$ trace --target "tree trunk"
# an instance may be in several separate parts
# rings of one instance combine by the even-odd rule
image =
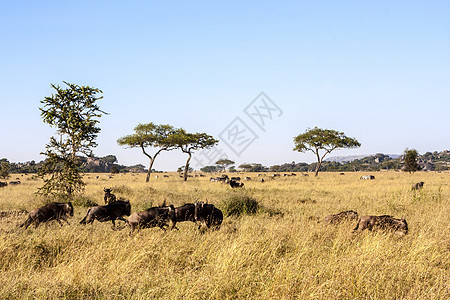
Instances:
[[[318,176],[319,171],[321,164],[321,160],[319,154],[318,149],[316,149],[317,163],[316,165],[315,176]]]
[[[146,180],[146,182],[149,182],[150,177],[152,169],[153,164],[156,157],[157,156],[153,157],[153,159],[150,158],[150,162],[149,169],[147,173]]]
[[[187,181],[188,171],[189,167],[189,163],[191,159],[191,153],[189,152],[188,154],[189,156],[186,163],[184,173],[184,181]]]

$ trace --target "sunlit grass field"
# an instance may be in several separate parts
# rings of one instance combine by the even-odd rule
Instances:
[[[168,178],[155,178],[153,174],[150,182],[145,184],[145,174],[126,174],[122,175],[86,174],[84,178],[87,184],[84,195],[75,202],[81,204],[92,201],[103,205],[103,187],[112,187],[116,197],[130,200],[133,213],[165,202],[177,206],[200,199],[222,208],[224,201],[237,194],[249,196],[257,200],[262,206],[279,213],[273,215],[264,211],[257,214],[225,218],[220,230],[200,232],[194,222],[177,223],[179,230],[163,231],[158,228],[144,229],[130,237],[128,228],[113,231],[111,222],[79,225],[88,208],[76,205],[74,217],[69,219],[70,225],[61,226],[54,221],[34,229],[32,225],[26,230],[17,227],[26,219],[26,215],[4,215],[0,220],[0,299],[44,298],[55,299],[267,299],[450,299],[450,293],[450,184],[450,173],[418,172],[411,174],[396,172],[374,172],[376,180],[359,180],[360,176],[368,173],[348,173],[342,175],[335,173],[322,173],[317,177],[292,176],[268,179],[262,184],[254,173],[238,174],[233,176],[251,176],[253,181],[245,181],[245,188],[236,190],[224,184],[208,182],[209,177],[191,177],[186,183],[174,173]],[[352,209],[362,216],[388,214],[398,218],[406,217],[410,233],[404,237],[380,232],[351,233],[357,222],[327,227],[317,221],[327,215]],[[13,174],[11,180],[19,177],[23,184],[0,188],[0,211],[27,210],[42,206],[44,201],[33,195],[42,182],[27,175]],[[425,180],[424,190],[411,192],[411,184]]]

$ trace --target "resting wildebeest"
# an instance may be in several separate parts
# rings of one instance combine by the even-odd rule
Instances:
[[[21,181],[10,181],[9,184],[12,185],[17,185],[21,184]]]
[[[167,223],[169,220],[173,222],[175,221],[175,209],[173,205],[168,205],[170,206],[152,207],[144,211],[134,213],[128,218],[127,223],[131,227],[130,235],[136,229],[156,227],[157,226],[164,230],[165,230],[164,226],[169,226]]]
[[[230,180],[229,183],[232,188],[244,187],[244,183],[238,182],[234,180]]]
[[[112,189],[110,188],[104,188],[105,195],[104,196],[104,200],[105,204],[109,204],[116,201],[116,196],[110,192],[112,192]]]
[[[177,228],[176,228],[176,224],[177,222],[181,222],[188,221],[195,222],[195,205],[191,203],[187,203],[182,206],[178,207],[176,207],[174,212],[174,216],[172,220],[172,225],[171,229]]]
[[[205,203],[196,201],[194,205],[195,205],[195,212],[194,217],[195,221],[198,221],[205,224],[207,228],[219,229],[221,224],[222,224],[223,218],[223,214],[220,209],[217,208],[212,204]]]
[[[366,229],[371,231],[374,229],[380,229],[388,231],[392,231],[397,232],[404,235],[408,233],[408,226],[406,220],[402,218],[400,219],[393,218],[392,216],[386,215],[380,216],[364,216],[360,218],[356,227],[354,228],[353,232],[360,232]]]
[[[332,224],[337,224],[343,221],[349,221],[356,220],[358,219],[358,215],[356,211],[348,210],[350,211],[339,212],[341,213],[329,215],[323,218],[321,222],[323,223]]]
[[[416,183],[412,185],[412,190],[418,190],[422,189],[425,182],[421,181],[421,182]]]
[[[71,202],[66,203],[52,202],[44,206],[33,210],[29,213],[28,218],[24,223],[19,226],[21,227],[25,226],[26,230],[30,224],[34,222],[36,228],[38,227],[39,223],[54,220],[58,221],[61,226],[63,225],[60,220],[61,218],[65,221],[70,225],[66,218],[69,216],[73,216],[73,206]]]
[[[364,175],[360,177],[360,179],[367,180],[371,180],[375,179],[375,176],[371,175]]]
[[[119,200],[103,206],[97,206],[89,208],[86,215],[80,222],[80,224],[86,224],[93,223],[96,218],[100,222],[112,221],[113,227],[115,227],[115,219],[126,221],[122,216],[130,216],[131,206],[129,201]]]

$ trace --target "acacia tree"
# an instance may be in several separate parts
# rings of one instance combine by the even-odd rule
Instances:
[[[188,154],[188,158],[185,165],[184,170],[184,176],[183,174],[184,181],[187,181],[188,172],[189,168],[189,165],[193,152],[200,149],[207,149],[212,147],[218,143],[219,141],[215,139],[211,136],[205,133],[188,133],[183,129],[179,129],[177,133],[173,135],[170,139],[172,143],[177,145],[177,147],[184,153]]]
[[[226,171],[225,170],[227,167],[235,164],[235,162],[231,160],[227,159],[223,158],[225,159],[222,159],[218,160],[215,164],[219,166],[221,169],[222,167],[222,171]]]
[[[57,92],[41,101],[44,107],[39,108],[44,122],[56,128],[57,137],[51,137],[49,142],[46,146],[46,151],[40,154],[47,156],[37,175],[44,179],[44,184],[37,193],[45,196],[52,195],[60,197],[72,196],[76,192],[81,192],[85,186],[80,174],[81,161],[78,157],[82,155],[88,156],[92,156],[92,148],[97,146],[95,141],[101,129],[97,125],[99,122],[98,118],[105,114],[95,102],[103,98],[101,90],[87,86],[81,86],[63,81],[67,87],[63,88],[58,85],[52,84],[50,85]]]
[[[177,145],[173,143],[171,136],[179,131],[170,125],[157,125],[153,123],[149,123],[147,124],[138,124],[134,129],[135,133],[118,139],[117,144],[124,146],[128,146],[132,148],[138,147],[142,149],[143,154],[149,158],[150,162],[146,178],[146,182],[149,182],[151,171],[152,173],[152,167],[157,156],[163,151],[169,151],[177,148]],[[147,147],[159,148],[154,155],[150,155],[146,150]]]
[[[10,174],[10,165],[9,161],[5,159],[1,159],[0,162],[0,178],[6,179],[9,178]]]
[[[417,150],[413,149],[409,150],[410,149],[406,149],[404,153],[404,164],[403,171],[407,172],[412,173],[421,169],[417,162],[418,158],[418,154]]]
[[[323,160],[326,155],[337,149],[342,148],[355,148],[361,145],[356,139],[345,136],[344,132],[339,132],[334,130],[322,129],[316,127],[312,129],[308,128],[304,133],[299,135],[294,138],[294,142],[295,146],[293,150],[301,152],[311,151],[315,154],[317,158],[317,162],[315,172],[315,176],[317,176]],[[323,149],[324,152],[320,153]]]

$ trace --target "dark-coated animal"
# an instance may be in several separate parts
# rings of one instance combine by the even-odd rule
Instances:
[[[412,185],[412,190],[419,190],[423,188],[425,182],[421,181],[421,182],[416,183]]]
[[[63,225],[60,220],[62,219],[69,224],[67,220],[67,216],[73,216],[73,206],[71,202],[66,203],[52,202],[44,206],[33,210],[28,214],[28,219],[24,223],[19,226],[21,227],[25,227],[26,230],[30,224],[34,223],[36,229],[40,223],[55,220],[62,226]]]
[[[321,222],[326,224],[330,224],[332,225],[340,223],[344,221],[349,221],[358,220],[358,215],[356,211],[351,210],[347,211],[341,212],[337,214],[332,214],[327,216],[323,218]]]
[[[241,177],[231,177],[230,180],[239,181],[241,180]]]
[[[230,180],[229,183],[232,188],[239,188],[244,187],[244,183],[238,182],[234,180]]]
[[[400,219],[393,218],[392,216],[386,215],[380,216],[362,216],[359,220],[357,225],[352,232],[360,232],[367,229],[371,231],[375,229],[379,229],[387,231],[392,231],[396,233],[402,234],[404,235],[408,233],[408,226],[406,220],[402,218]]]
[[[182,206],[178,207],[176,207],[174,213],[174,217],[172,221],[172,225],[171,229],[177,228],[176,227],[176,223],[181,222],[188,221],[195,222],[195,205],[192,203],[187,203]]]
[[[3,187],[7,186],[9,184],[6,182],[0,182],[0,188]]]
[[[170,206],[152,207],[144,211],[134,213],[128,218],[127,222],[131,229],[130,234],[136,229],[156,227],[157,226],[164,230],[170,225],[167,224],[169,220],[175,223],[175,209],[173,205],[168,205]]]
[[[10,181],[9,184],[12,185],[17,185],[21,184],[21,181]]]
[[[215,230],[220,228],[223,221],[223,214],[221,210],[217,208],[212,204],[205,203],[196,201],[194,205],[195,205],[195,212],[194,217],[195,221],[201,222],[201,223],[205,224],[207,228],[211,228]],[[200,228],[201,224],[199,227]]]
[[[110,188],[104,188],[105,195],[104,196],[104,200],[105,204],[109,204],[116,201],[116,196],[110,192],[112,192],[112,189]]]
[[[80,222],[80,224],[86,224],[93,223],[95,219],[101,222],[112,221],[113,226],[115,227],[115,220],[121,220],[127,222],[122,216],[130,216],[131,206],[129,201],[119,200],[103,206],[97,206],[89,208],[86,215]]]

